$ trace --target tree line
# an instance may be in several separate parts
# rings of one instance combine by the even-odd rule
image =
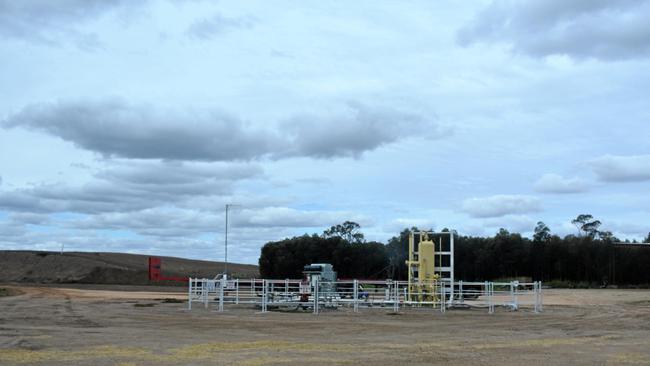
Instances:
[[[598,287],[613,285],[646,286],[650,284],[650,246],[622,244],[611,232],[600,230],[601,222],[584,213],[571,222],[577,226],[578,235],[568,235],[563,238],[555,234],[542,222],[537,223],[532,239],[501,229],[492,237],[465,236],[454,233],[455,251],[455,276],[457,280],[473,281],[509,279],[522,279],[539,280],[563,286]],[[332,263],[340,278],[379,279],[407,279],[408,238],[411,231],[418,228],[405,229],[386,243],[366,242],[358,224],[347,221],[342,224],[333,226],[321,234],[306,235],[268,243],[263,246],[259,261],[261,276],[269,278],[301,278],[304,264],[317,263]],[[650,242],[650,234],[644,242]]]
[[[314,263],[331,263],[337,272],[339,278],[385,278],[385,271],[388,261],[386,247],[383,243],[375,242],[366,242],[358,224],[347,221],[342,224],[333,226],[321,235],[305,235],[265,244],[262,249],[259,261],[260,274],[266,278],[301,278],[304,265]]]

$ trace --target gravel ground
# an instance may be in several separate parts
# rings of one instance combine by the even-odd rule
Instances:
[[[167,298],[184,299],[183,293],[102,288],[13,287],[11,296],[0,297],[0,365],[290,365],[301,364],[320,365],[353,364],[392,365],[399,364],[420,365],[443,364],[478,365],[565,365],[569,364],[592,365],[650,365],[650,290],[550,290],[545,292],[545,312],[537,315],[527,310],[512,312],[501,309],[491,316],[484,310],[452,310],[444,314],[434,311],[405,311],[395,315],[387,309],[377,309],[356,314],[348,311],[331,311],[320,314],[275,312],[260,314],[257,309],[244,306],[228,308],[226,312],[220,313],[198,307],[191,311],[186,311],[187,303],[166,303]]]

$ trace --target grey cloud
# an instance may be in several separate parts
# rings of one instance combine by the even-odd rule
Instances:
[[[261,167],[244,164],[235,164],[228,166],[224,164],[168,163],[140,162],[122,164],[97,172],[92,181],[80,186],[72,186],[61,184],[43,184],[11,191],[0,192],[0,207],[11,211],[48,213],[53,212],[65,212],[92,213],[136,211],[162,205],[181,204],[196,197],[205,197],[230,194],[234,182],[244,179],[260,177],[262,173]]]
[[[597,176],[599,180],[607,182],[631,182],[650,181],[650,155],[623,156],[605,155],[605,156],[595,159],[587,163],[592,169]]]
[[[458,32],[458,41],[462,45],[484,42],[503,42],[511,45],[513,51],[538,57],[553,55],[566,55],[576,58],[596,58],[606,60],[630,59],[650,56],[650,24],[647,20],[650,15],[650,1],[622,0],[618,1],[596,0],[580,0],[576,1],[546,0],[523,1],[517,0],[495,0],[490,5],[477,15],[473,21]]]
[[[42,131],[69,141],[82,148],[109,156],[150,159],[191,160],[214,161],[249,159],[259,156],[270,150],[275,142],[272,136],[263,131],[249,129],[244,122],[226,114],[215,112],[205,114],[177,114],[157,112],[147,106],[133,106],[119,100],[110,100],[99,102],[79,102],[30,105],[1,123],[5,128],[18,127]]]
[[[257,159],[267,157],[274,159],[305,156],[317,158],[358,157],[365,152],[413,135],[421,135],[425,132],[434,137],[442,133],[437,125],[418,115],[389,109],[378,109],[351,102],[346,112],[336,118],[325,118],[314,116],[304,116],[291,118],[281,123],[279,130],[266,130],[253,128],[246,122],[221,112],[194,112],[178,113],[157,111],[147,106],[135,106],[116,99],[99,102],[75,102],[29,105],[0,123],[5,128],[20,127],[44,132],[75,144],[76,146],[112,157],[198,161],[225,161]]]
[[[248,164],[216,163],[192,163],[166,162],[159,164],[153,164],[149,162],[129,162],[120,164],[97,173],[96,177],[117,183],[125,183],[139,185],[159,185],[163,186],[184,185],[190,185],[202,180],[227,181],[234,181],[259,176],[264,172],[259,165]]]
[[[40,225],[48,223],[50,219],[48,215],[32,213],[27,212],[25,213],[11,213],[9,216],[9,221],[13,223],[20,224],[25,224]]]
[[[359,157],[363,152],[373,150],[383,145],[391,143],[406,137],[424,133],[436,136],[441,133],[438,125],[432,123],[419,115],[386,109],[373,109],[358,103],[349,103],[347,113],[335,117],[325,118],[307,115],[297,116],[281,124],[291,140],[290,149],[278,155],[299,156],[308,156],[321,158],[344,157]]]
[[[77,26],[87,20],[96,18],[109,11],[129,2],[122,0],[59,0],[55,1],[43,0],[23,0],[19,1],[7,0],[0,0],[0,38],[17,39],[47,45],[56,45],[70,41],[79,48],[85,50],[93,50],[102,46],[96,34],[80,31]]]
[[[203,40],[207,40],[233,29],[248,29],[253,27],[257,20],[249,16],[239,17],[228,17],[220,14],[216,14],[209,18],[204,18],[196,21],[189,26],[186,33],[190,37]]]
[[[492,196],[479,198],[471,198],[464,200],[461,207],[462,211],[473,217],[480,218],[500,217],[512,214],[522,214],[541,211],[542,209],[541,200],[533,196],[519,195],[496,195]]]
[[[534,185],[534,189],[539,192],[565,194],[586,192],[588,189],[588,184],[583,180],[576,177],[570,178],[566,178],[556,174],[544,174]]]

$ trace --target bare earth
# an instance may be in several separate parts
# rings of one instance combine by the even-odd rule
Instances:
[[[332,311],[320,314],[275,312],[260,314],[252,307],[229,308],[223,313],[208,311],[199,306],[188,312],[186,303],[166,303],[161,299],[170,298],[186,299],[184,293],[174,292],[118,291],[105,289],[38,287],[14,287],[11,292],[21,291],[22,295],[0,297],[0,365],[329,365],[342,364],[365,365],[427,365],[434,364],[481,365],[609,365],[650,365],[650,290],[546,290],[544,314],[535,314],[528,310],[510,312],[500,308],[492,315],[481,309],[447,311],[443,314],[429,310],[407,311],[394,315],[387,309],[374,309],[356,314],[348,311]]]

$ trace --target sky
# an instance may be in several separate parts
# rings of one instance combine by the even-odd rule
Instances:
[[[405,228],[455,229],[462,235],[493,235],[501,228],[529,236],[539,220],[560,236],[578,233],[570,221],[581,213],[591,214],[620,239],[641,240],[650,232],[650,7],[648,0],[410,1],[254,1],[0,0],[0,249],[103,251],[168,255],[211,260],[224,260],[225,204],[238,204],[229,210],[229,261],[256,264],[263,243],[306,233],[316,233],[347,220],[359,222],[367,239],[385,242]]]

